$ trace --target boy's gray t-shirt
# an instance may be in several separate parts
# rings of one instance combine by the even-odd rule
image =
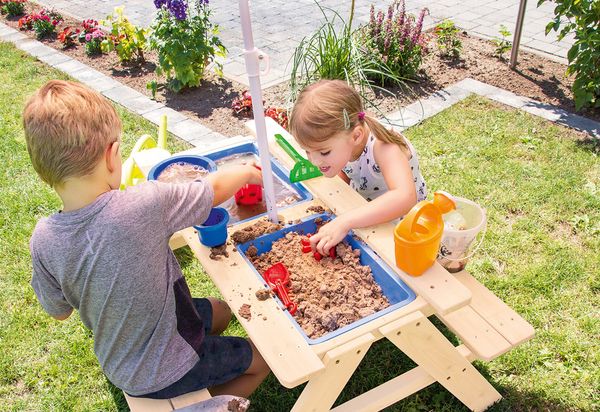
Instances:
[[[131,395],[139,395],[160,390],[181,378],[199,359],[197,351],[204,337],[203,324],[193,305],[190,293],[178,263],[168,244],[172,234],[181,229],[204,222],[211,210],[214,194],[211,185],[203,181],[186,184],[169,184],[157,182],[146,182],[122,191],[115,190],[104,193],[91,204],[79,210],[56,214],[38,221],[30,242],[33,265],[32,287],[43,307],[50,315],[59,316],[68,313],[72,308],[77,309],[83,322],[94,334],[94,350],[104,372],[111,382]]]

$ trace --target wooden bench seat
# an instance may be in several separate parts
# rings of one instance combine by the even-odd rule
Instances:
[[[169,412],[181,408],[195,404],[195,403],[210,399],[211,395],[207,389],[201,390],[182,395],[171,399],[160,400],[145,398],[132,397],[124,393],[127,402],[131,411],[132,412]]]
[[[435,314],[439,319],[460,338],[463,342],[480,360],[492,360],[516,346],[532,338],[535,332],[532,326],[524,319],[466,271],[455,274],[458,280],[471,291],[472,297],[469,305],[446,314]]]

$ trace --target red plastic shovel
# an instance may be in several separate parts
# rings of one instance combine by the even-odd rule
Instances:
[[[271,288],[271,289],[275,291],[291,315],[294,315],[297,309],[297,305],[289,299],[288,292],[288,287],[290,282],[289,277],[289,273],[284,264],[280,262],[268,268],[264,273],[263,276],[265,280]]]

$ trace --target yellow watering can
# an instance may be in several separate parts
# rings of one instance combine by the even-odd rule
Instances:
[[[434,193],[434,201],[424,200],[418,203],[411,210],[397,225],[394,231],[396,265],[405,272],[413,276],[419,276],[435,262],[437,256],[444,227],[443,214],[455,209],[455,201],[451,195],[441,191]]]
[[[132,186],[146,179],[147,174],[152,167],[159,162],[171,156],[170,152],[166,151],[167,127],[167,115],[162,115],[158,131],[158,141],[149,135],[142,135],[137,141],[133,148],[129,157],[123,164],[120,189],[124,189],[128,186]]]

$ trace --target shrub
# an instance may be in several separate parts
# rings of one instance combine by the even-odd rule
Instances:
[[[252,111],[252,98],[249,91],[246,90],[241,93],[239,97],[234,99],[232,103],[231,107],[235,114],[235,115],[248,116]]]
[[[497,37],[492,40],[492,43],[496,46],[495,53],[494,53],[497,57],[502,58],[504,53],[511,49],[513,43],[509,39],[511,33],[505,25],[500,25],[499,34],[503,37]]]
[[[106,39],[106,35],[98,26],[98,21],[91,19],[87,19],[82,22],[82,26],[83,30],[79,33],[79,41],[84,43],[85,51],[88,56],[98,55],[102,53],[102,42]]]
[[[152,35],[150,39],[150,48],[158,53],[158,62],[156,72],[159,76],[164,74],[167,78],[167,87],[171,90],[177,92],[186,87],[197,87],[205,75],[205,69],[211,63],[215,63],[215,70],[218,75],[222,75],[222,64],[215,61],[215,57],[225,57],[226,49],[218,37],[218,26],[211,23],[210,18],[211,13],[208,0],[155,0],[154,4],[159,9],[155,19],[152,24]]]
[[[114,8],[114,13],[100,22],[104,25],[111,24],[111,29],[107,36],[101,43],[102,51],[107,52],[115,50],[121,62],[140,61],[144,61],[144,56],[143,52],[146,45],[147,29],[138,27],[131,23],[128,18],[124,15],[124,6]]]
[[[0,0],[0,12],[3,14],[7,14],[8,17],[14,17],[22,15],[24,12],[26,0]]]
[[[38,14],[31,15],[31,27],[35,32],[36,38],[40,39],[48,37],[54,33],[57,25],[61,23],[63,19],[61,15],[55,11],[51,10],[42,9]]]
[[[444,20],[444,21],[435,26],[434,32],[436,36],[436,42],[441,55],[449,57],[456,58],[459,56],[462,49],[462,43],[458,36],[459,30],[451,20]]]
[[[322,7],[317,3],[326,21],[309,37],[303,38],[294,52],[290,79],[291,99],[295,99],[300,90],[307,85],[322,79],[337,79],[344,80],[357,88],[363,97],[374,87],[372,83],[372,79],[385,79],[400,82],[399,78],[391,71],[385,63],[371,58],[366,51],[359,32],[351,30],[354,6],[354,0],[352,2],[350,18],[347,23],[336,11],[325,9],[333,13],[333,18],[329,18]]]
[[[58,41],[62,44],[63,48],[66,48],[74,45],[75,41],[78,37],[80,30],[67,26],[59,33],[57,37]]]
[[[555,0],[556,5],[555,12],[555,19],[546,26],[546,35],[552,30],[557,31],[561,29],[557,39],[562,40],[568,33],[574,33],[576,41],[567,53],[568,63],[567,74],[576,76],[572,88],[577,110],[585,106],[596,108],[600,107],[600,0]],[[545,2],[547,0],[539,0],[538,6]]]
[[[416,22],[414,16],[406,14],[404,0],[393,2],[388,8],[386,13],[379,11],[375,14],[375,6],[371,5],[370,20],[367,26],[363,28],[362,33],[369,55],[374,59],[383,63],[398,77],[415,78],[421,64],[423,55],[426,51],[425,39],[422,31],[423,19],[429,9],[422,9]]]
[[[18,26],[19,30],[32,30],[33,28],[33,15],[25,15],[18,20]]]

